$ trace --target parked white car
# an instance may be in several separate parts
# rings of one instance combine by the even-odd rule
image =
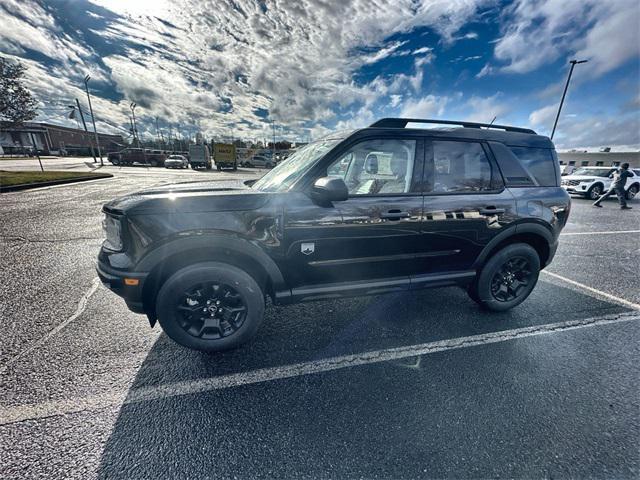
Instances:
[[[273,161],[269,158],[265,156],[261,155],[257,155],[248,159],[243,162],[242,166],[247,167],[271,168],[275,165]]]
[[[171,155],[165,160],[164,164],[166,168],[189,168],[189,163],[186,157],[182,155]]]
[[[570,175],[563,176],[561,180],[562,187],[570,194],[580,195],[592,200],[596,200],[602,193],[610,188],[612,180],[609,176],[618,169],[615,167],[582,167],[577,169]],[[628,169],[633,176],[627,179],[625,186],[626,195],[629,200],[634,198],[640,190],[640,170],[636,169]]]

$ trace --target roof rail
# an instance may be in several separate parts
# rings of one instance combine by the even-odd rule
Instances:
[[[535,130],[524,128],[501,125],[481,123],[461,121],[456,121],[429,119],[416,119],[394,118],[382,118],[369,126],[373,128],[405,128],[408,123],[426,123],[431,124],[458,125],[467,128],[487,128],[498,129],[513,132],[532,134],[536,134]]]

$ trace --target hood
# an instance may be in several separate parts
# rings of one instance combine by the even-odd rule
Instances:
[[[567,175],[562,177],[562,180],[569,180],[590,181],[600,180],[605,181],[610,179],[607,177],[600,177],[592,175]]]
[[[103,210],[106,212],[119,215],[150,214],[230,211],[239,210],[251,210],[261,208],[272,194],[253,190],[238,181],[221,182],[208,181],[210,182],[192,182],[157,186],[116,199],[104,205]]]

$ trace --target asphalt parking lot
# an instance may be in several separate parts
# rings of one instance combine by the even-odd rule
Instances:
[[[640,201],[632,201],[633,210],[620,212],[615,201],[606,201],[604,209],[592,209],[586,200],[576,199],[555,260],[526,303],[504,314],[482,312],[460,289],[452,288],[268,308],[257,340],[235,351],[213,355],[186,350],[169,341],[159,328],[150,329],[145,317],[128,312],[123,302],[98,283],[93,265],[102,239],[100,206],[115,196],[162,183],[207,179],[234,182],[259,175],[260,171],[216,172],[168,171],[161,169],[105,167],[115,178],[0,195],[0,323],[0,478],[164,478],[223,477],[252,478],[485,478],[489,477],[636,478],[640,475],[640,287]]]

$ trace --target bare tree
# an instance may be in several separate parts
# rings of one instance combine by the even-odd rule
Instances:
[[[23,84],[23,78],[26,68],[20,61],[12,61],[0,56],[0,120],[7,120],[16,124],[33,119],[37,114],[37,101],[25,87]]]

